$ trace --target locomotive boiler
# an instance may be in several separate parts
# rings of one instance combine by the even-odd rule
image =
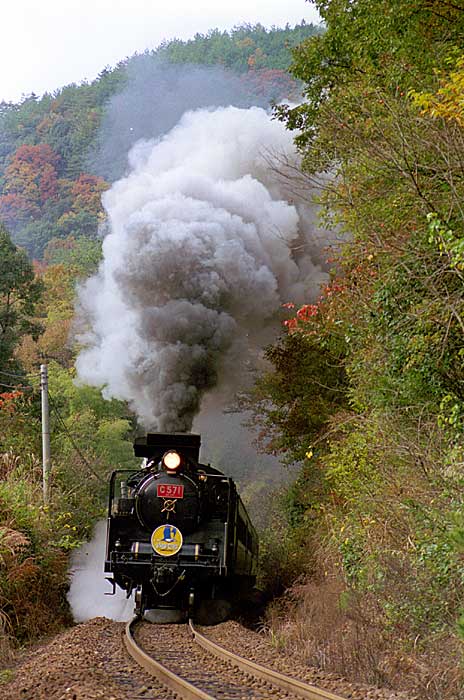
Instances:
[[[110,480],[105,572],[112,575],[108,580],[125,591],[128,598],[135,589],[135,612],[149,618],[153,611],[177,611],[179,617],[190,616],[204,622],[216,622],[225,617],[232,603],[247,594],[255,583],[258,551],[257,535],[232,479],[213,467],[199,463],[200,435],[153,433],[135,441],[134,448],[135,455],[144,459],[140,470],[118,470],[113,472]]]

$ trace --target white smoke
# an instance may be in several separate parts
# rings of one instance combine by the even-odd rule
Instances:
[[[96,525],[92,541],[84,544],[72,554],[70,571],[71,579],[68,600],[72,610],[75,622],[85,621],[97,616],[103,616],[118,621],[127,621],[133,616],[134,604],[133,596],[127,600],[124,590],[116,588],[115,595],[104,595],[112,592],[112,588],[109,582],[105,580],[103,572],[103,564],[105,556],[106,526],[106,521],[101,521]]]
[[[241,109],[230,107],[186,113],[175,128],[158,141],[139,142],[129,154],[131,173],[113,185],[103,198],[111,230],[103,244],[104,259],[98,274],[89,280],[80,291],[81,316],[90,321],[90,330],[79,338],[84,347],[77,360],[78,376],[85,383],[104,387],[104,396],[127,400],[146,429],[189,431],[204,392],[216,384],[225,361],[246,343],[252,343],[263,327],[273,321],[282,301],[303,302],[319,283],[323,273],[313,265],[308,255],[294,257],[291,246],[300,247],[308,225],[302,216],[303,208],[286,201],[283,187],[271,175],[268,155],[274,152],[290,160],[294,157],[293,135],[260,108]]]

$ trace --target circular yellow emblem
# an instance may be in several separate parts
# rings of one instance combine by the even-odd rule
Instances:
[[[183,543],[183,537],[179,529],[172,525],[166,524],[156,528],[152,534],[151,539],[151,544],[154,551],[161,556],[171,556],[177,554],[181,548]]]

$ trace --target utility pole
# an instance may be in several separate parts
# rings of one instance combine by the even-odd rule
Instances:
[[[48,505],[50,493],[49,481],[50,467],[51,462],[50,453],[50,440],[49,417],[48,384],[48,369],[46,364],[42,364],[40,368],[41,384],[42,427],[42,447],[43,469],[43,500],[45,505]]]

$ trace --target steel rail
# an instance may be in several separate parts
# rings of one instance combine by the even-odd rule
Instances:
[[[244,658],[230,651],[210,640],[195,629],[192,620],[189,620],[190,629],[195,641],[205,650],[230,663],[236,666],[245,672],[259,678],[284,690],[299,696],[308,700],[347,700],[341,696],[336,695],[330,692],[302,682]]]
[[[216,700],[216,699],[177,675],[143,651],[138,645],[134,638],[132,631],[133,626],[138,620],[137,616],[126,624],[124,638],[124,643],[127,650],[133,659],[149,673],[157,678],[160,682],[185,700]]]

